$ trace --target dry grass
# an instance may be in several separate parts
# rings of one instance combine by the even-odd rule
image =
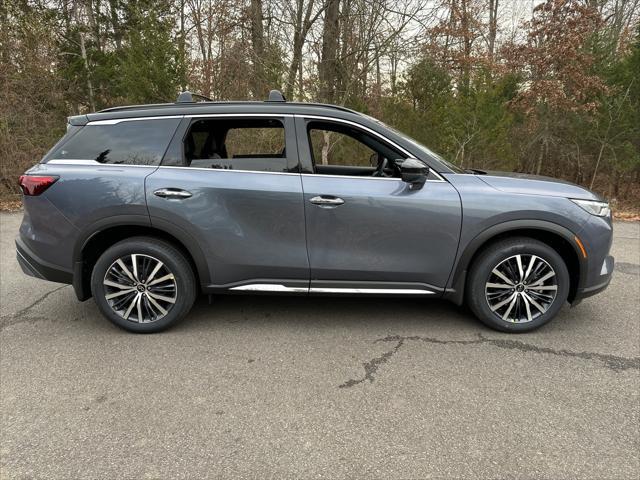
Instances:
[[[0,196],[0,212],[14,212],[22,209],[22,199],[20,195],[5,194],[5,195]]]
[[[640,212],[638,211],[633,212],[631,211],[623,211],[621,212],[614,212],[614,219],[618,220],[625,221],[635,222],[640,221]]]

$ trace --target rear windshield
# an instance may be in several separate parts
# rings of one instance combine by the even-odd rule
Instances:
[[[166,149],[180,121],[179,117],[169,119],[152,119],[124,121],[114,124],[103,124],[93,125],[89,124],[55,150],[47,159],[86,160],[92,160],[106,164],[149,165],[159,165]]]

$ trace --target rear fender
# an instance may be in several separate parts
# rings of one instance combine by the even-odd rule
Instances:
[[[147,215],[120,215],[106,218],[93,223],[83,229],[78,237],[74,250],[73,283],[74,289],[79,300],[85,300],[91,297],[90,287],[87,281],[87,267],[84,252],[85,248],[95,236],[111,228],[127,226],[148,228],[150,236],[155,231],[175,239],[180,245],[191,257],[195,266],[201,285],[210,283],[209,272],[205,255],[197,242],[187,233],[168,222],[156,219],[152,223]],[[140,235],[134,231],[134,235]]]

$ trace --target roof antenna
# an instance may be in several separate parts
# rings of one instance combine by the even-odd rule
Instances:
[[[275,89],[270,91],[267,102],[286,102],[286,100],[283,94],[278,90]]]

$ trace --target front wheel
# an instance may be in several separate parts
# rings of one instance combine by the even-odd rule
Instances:
[[[502,240],[490,246],[479,255],[471,269],[467,286],[467,301],[470,308],[481,321],[491,328],[506,332],[525,332],[533,330],[550,321],[558,312],[566,301],[569,293],[569,275],[566,265],[559,254],[547,244],[534,239],[523,237]]]
[[[193,304],[196,293],[196,284],[194,274],[190,264],[183,254],[169,243],[150,237],[135,237],[117,243],[108,249],[100,256],[93,269],[91,283],[93,296],[102,314],[115,324],[129,331],[141,333],[151,333],[161,331],[186,316]]]

